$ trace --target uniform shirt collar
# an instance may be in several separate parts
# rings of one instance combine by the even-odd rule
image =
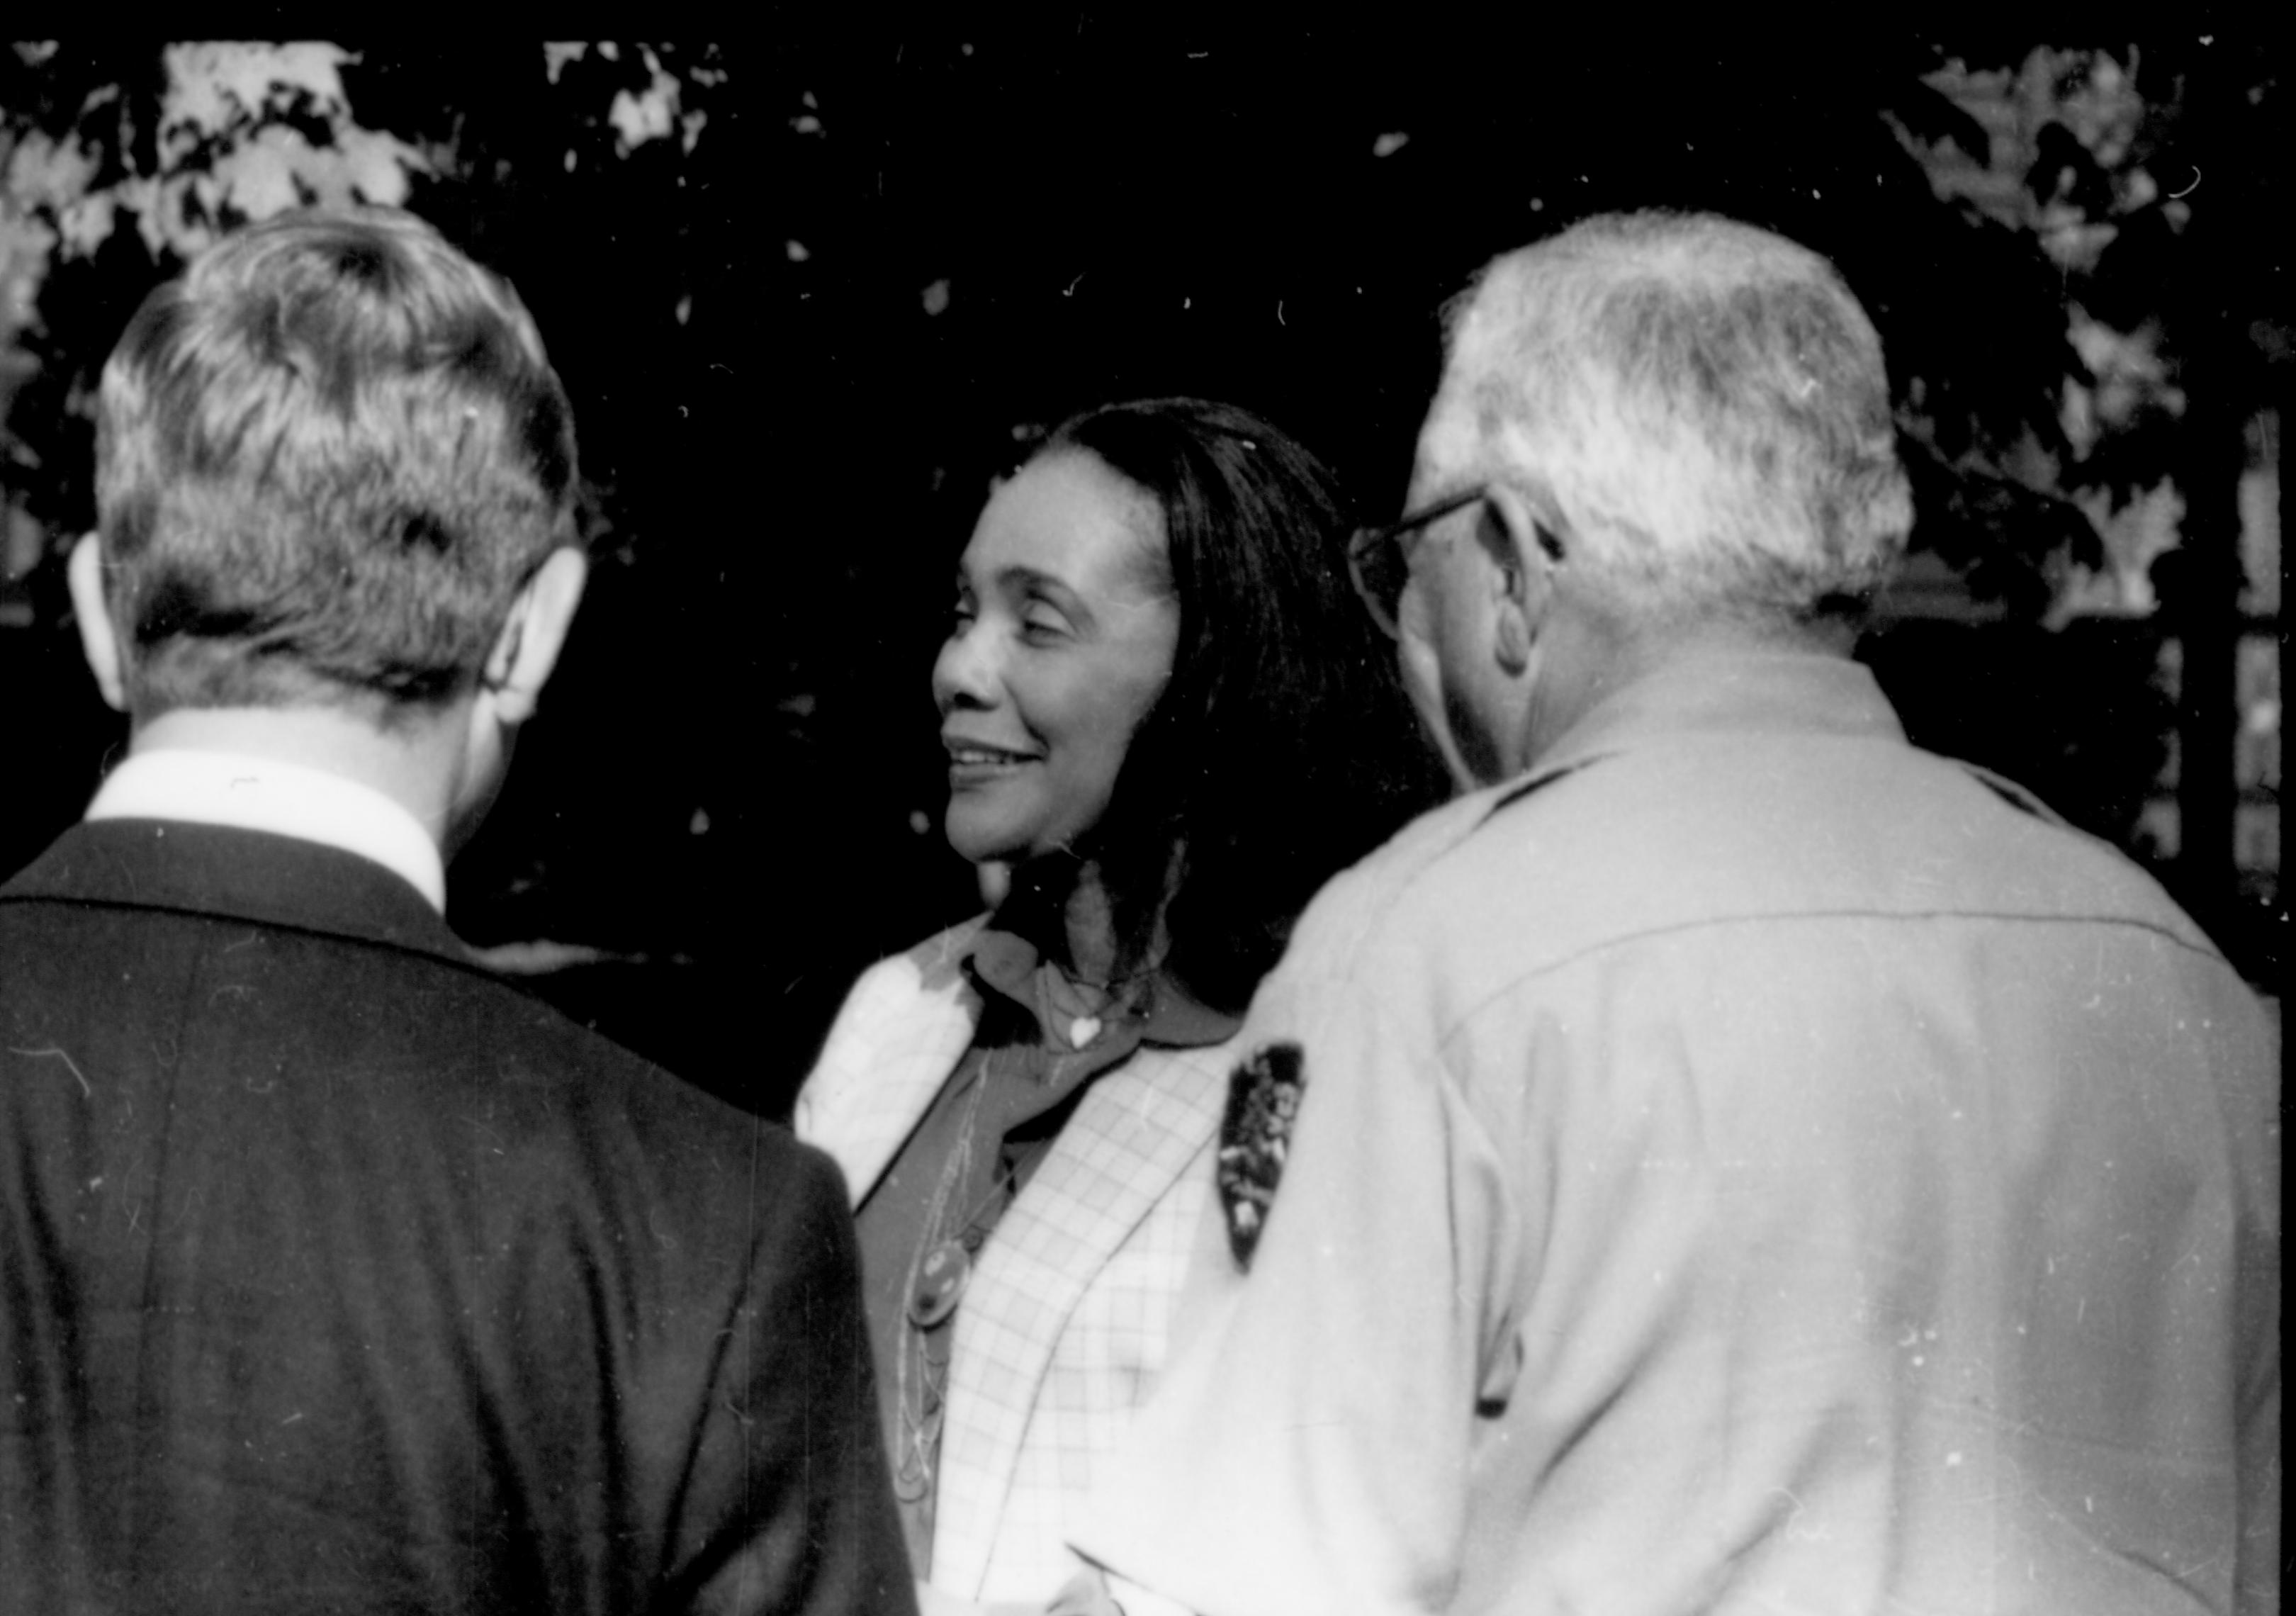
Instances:
[[[1719,649],[1688,652],[1647,670],[1597,702],[1554,747],[1538,767],[1565,767],[1658,736],[1774,734],[1832,734],[1849,738],[1904,740],[1903,729],[1868,669],[1843,656],[1791,649]]]
[[[413,886],[442,915],[445,907],[444,869],[439,848],[412,813],[384,793],[339,775],[268,759],[184,749],[157,749],[135,753],[116,767],[99,789],[85,816],[87,820],[158,819],[226,826],[289,836],[350,852],[387,867]]]
[[[1602,698],[1538,759],[1528,775],[1494,789],[1508,800],[1532,785],[1559,777],[1603,757],[1664,738],[1763,734],[1831,734],[1850,738],[1904,741],[1903,726],[1868,669],[1845,657],[1797,650],[1721,650],[1688,652],[1644,672]]]

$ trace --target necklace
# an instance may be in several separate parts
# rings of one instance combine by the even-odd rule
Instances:
[[[983,1103],[998,1076],[997,1053],[985,1051],[952,1146],[937,1179],[903,1290],[904,1328],[899,1331],[895,1369],[898,1428],[894,1459],[893,1491],[903,1503],[918,1504],[932,1493],[947,1410],[947,1381],[954,1347],[938,1335],[958,1310],[988,1234],[979,1228],[983,1213],[1018,1179],[1021,1161],[1000,1167],[984,1191],[952,1222],[955,1200],[972,1177]],[[1136,1014],[1137,980],[1111,988],[1072,982],[1055,968],[1037,970],[1034,986],[1041,1042],[1032,1055],[1044,1066],[1033,1080],[1046,1084],[1099,1040],[1111,1021]],[[1084,999],[1086,989],[1100,996],[1096,1005]],[[1069,1047],[1057,1048],[1056,1038],[1064,1030]]]
[[[970,1280],[978,1238],[968,1236],[982,1213],[1015,1177],[1014,1169],[1000,1169],[987,1191],[952,1227],[946,1220],[952,1197],[971,1173],[980,1112],[994,1075],[994,1054],[985,1056],[956,1137],[937,1183],[905,1289],[907,1328],[900,1331],[896,1368],[896,1387],[900,1426],[893,1481],[896,1493],[904,1502],[915,1503],[931,1492],[937,1468],[937,1454],[946,1413],[947,1357],[936,1358],[928,1337],[953,1316]]]
[[[1017,1166],[1000,1169],[994,1181],[963,1218],[955,1223],[955,1234],[922,1244],[913,1266],[906,1312],[912,1325],[920,1332],[930,1331],[945,1322],[955,1311],[971,1276],[973,1256],[986,1237],[973,1232],[982,1213],[1017,1177]],[[928,1226],[928,1233],[938,1233],[938,1217]]]
[[[1056,965],[1046,964],[1037,972],[1035,983],[1039,1024],[1047,1030],[1065,1034],[1070,1051],[1082,1051],[1096,1042],[1111,1021],[1136,1013],[1134,1004],[1143,978],[1136,977],[1105,985],[1074,980]]]

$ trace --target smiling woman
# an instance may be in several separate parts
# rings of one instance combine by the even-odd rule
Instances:
[[[1181,615],[1169,587],[1160,516],[1150,497],[1082,450],[1033,461],[994,495],[961,562],[955,626],[934,668],[933,685],[951,765],[947,833],[953,849],[974,863],[1039,857],[1073,846],[1102,816],[1132,736],[1170,675]]]
[[[989,499],[959,564],[955,620],[932,676],[950,767],[947,840],[979,866],[996,911],[873,969],[854,989],[797,1104],[799,1132],[839,1157],[857,1203],[885,1431],[924,1603],[1048,1599],[1084,1567],[1065,1547],[1066,1515],[1158,1378],[1184,1273],[1213,1207],[1215,1151],[1240,1014],[1314,890],[1434,800],[1440,776],[1413,726],[1386,642],[1354,602],[1331,479],[1311,455],[1265,421],[1228,406],[1175,399],[1112,406],[1070,422]]]

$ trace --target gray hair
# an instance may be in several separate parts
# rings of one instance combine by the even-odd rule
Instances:
[[[1908,486],[1897,459],[1881,341],[1863,310],[1825,259],[1781,237],[1717,217],[1647,213],[1599,217],[1491,263],[1452,311],[1445,401],[1472,407],[1483,434],[1552,489],[1580,561],[1631,606],[1804,614],[1829,597],[1864,595],[1879,583],[1900,554],[1913,517]]]

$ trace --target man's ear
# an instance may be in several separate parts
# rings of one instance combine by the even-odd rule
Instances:
[[[1533,637],[1533,622],[1529,609],[1523,569],[1518,564],[1505,569],[1500,587],[1494,591],[1493,606],[1497,617],[1494,635],[1494,654],[1503,672],[1511,677],[1519,677],[1529,668]]]
[[[89,531],[75,544],[68,562],[68,586],[85,657],[104,701],[116,710],[127,713],[128,706],[124,682],[124,668],[117,633],[110,614],[103,582],[103,562],[98,534]]]
[[[1503,674],[1518,678],[1528,669],[1553,592],[1552,566],[1544,552],[1529,553],[1513,542],[1513,535],[1502,535],[1483,546],[1488,580],[1488,609],[1494,614],[1492,653]]]
[[[496,720],[513,726],[532,717],[542,689],[554,669],[587,580],[587,558],[581,550],[567,547],[554,552],[517,595],[486,665],[480,693]]]

